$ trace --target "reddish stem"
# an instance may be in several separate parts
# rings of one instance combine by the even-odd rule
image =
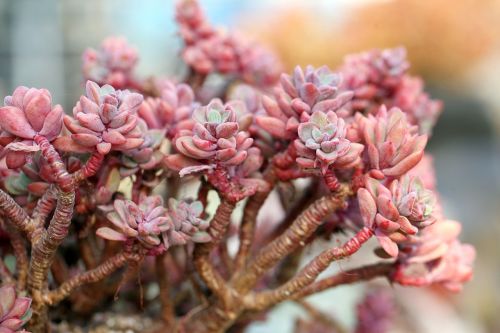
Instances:
[[[61,189],[65,192],[71,192],[73,189],[73,180],[71,176],[68,172],[65,165],[62,160],[59,154],[48,140],[43,136],[37,134],[33,139],[34,141],[40,148],[42,156],[46,159],[50,166],[54,174],[54,178]]]

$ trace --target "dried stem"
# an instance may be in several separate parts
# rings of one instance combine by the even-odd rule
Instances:
[[[57,249],[68,233],[72,218],[75,198],[75,192],[66,192],[59,190],[57,196],[57,205],[53,216],[50,222],[48,229],[44,231],[39,240],[33,244],[29,273],[28,284],[29,290],[33,300],[32,306],[33,310],[33,316],[29,323],[31,330],[38,332],[42,332],[48,324],[47,309],[42,297],[43,291],[46,285],[48,275],[48,271],[51,265]]]
[[[155,257],[155,262],[156,274],[158,281],[160,292],[159,298],[160,298],[162,308],[161,309],[161,318],[165,325],[167,330],[168,330],[175,326],[175,318],[174,307],[172,303],[172,299],[170,293],[170,283],[168,273],[166,269],[165,260],[166,254],[162,254]]]
[[[53,210],[56,204],[57,198],[57,189],[55,185],[51,185],[48,189],[38,201],[32,213],[33,220],[37,230],[41,231],[43,228],[46,220],[49,215]],[[37,239],[36,235],[33,240],[35,243]],[[38,235],[41,233],[39,232],[36,234]]]
[[[374,235],[371,229],[364,227],[355,235],[351,239],[341,246],[328,249],[324,251],[317,256],[302,269],[299,272],[296,276],[286,283],[278,288],[274,290],[248,294],[244,300],[252,309],[259,310],[266,309],[288,298],[305,287],[310,284],[329,266],[331,262],[337,260],[350,256],[359,250],[364,243]]]
[[[55,290],[49,292],[43,296],[43,299],[46,304],[55,305],[70,295],[75,289],[87,284],[99,281],[105,278],[123,266],[129,261],[136,261],[140,260],[140,255],[127,252],[120,252],[104,262],[94,269],[77,275],[65,282]]]
[[[223,238],[231,221],[231,215],[235,207],[235,203],[223,199],[218,207],[214,216],[210,224],[209,233],[212,238],[211,242],[202,244],[197,244],[193,254],[194,265],[200,276],[206,284],[220,299],[224,300],[225,305],[229,303],[231,298],[231,292],[227,286],[226,282],[212,264],[209,259],[210,254],[214,248],[216,248]]]
[[[10,222],[27,235],[30,240],[35,229],[34,223],[32,221],[29,217],[26,211],[16,203],[12,197],[0,189],[0,214],[10,220]]]
[[[74,173],[72,175],[74,183],[77,184],[86,179],[91,177],[95,175],[100,168],[104,159],[104,155],[103,155],[96,151],[94,151],[90,157],[81,169]]]
[[[235,259],[234,268],[235,271],[239,271],[246,265],[253,242],[257,217],[260,210],[272,189],[271,186],[268,191],[262,192],[258,192],[247,200],[239,232],[240,245]]]
[[[256,258],[248,264],[246,268],[237,274],[232,280],[232,284],[236,290],[244,292],[250,290],[262,275],[279,262],[283,258],[301,246],[305,246],[305,241],[309,238],[322,222],[324,218],[338,209],[343,207],[345,203],[345,198],[350,192],[348,186],[341,186],[338,192],[328,195],[317,200],[304,211],[284,233],[266,246],[257,254]]]
[[[74,189],[73,179],[71,175],[67,172],[66,167],[61,158],[59,154],[48,140],[43,136],[39,135],[35,135],[34,141],[40,148],[41,154],[46,160],[50,166],[54,175],[55,181],[64,192],[70,192]]]
[[[11,245],[13,249],[14,254],[16,258],[17,287],[18,290],[25,290],[26,286],[28,273],[29,265],[28,255],[26,246],[25,241],[19,231],[9,223],[5,223],[7,231],[9,235]]]
[[[341,272],[337,274],[315,282],[304,288],[292,295],[292,299],[298,299],[341,285],[350,284],[370,280],[374,278],[383,276],[387,277],[394,271],[394,263],[388,263],[383,262],[364,266]]]

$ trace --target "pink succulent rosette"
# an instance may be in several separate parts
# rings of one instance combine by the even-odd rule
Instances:
[[[342,107],[352,99],[352,92],[344,92],[338,93],[339,87],[342,80],[341,76],[337,73],[333,73],[325,66],[316,69],[309,65],[304,72],[299,66],[295,68],[293,75],[283,74],[281,77],[281,86],[277,93],[276,101],[266,96],[263,97],[263,106],[268,116],[258,116],[256,119],[258,125],[275,137],[281,139],[295,139],[297,136],[297,130],[300,123],[307,121],[312,113],[317,111],[326,112],[330,111],[339,113],[341,117],[348,115]]]
[[[357,323],[354,333],[384,333],[389,332],[396,319],[397,311],[395,301],[389,291],[384,289],[375,289],[369,291],[362,300],[356,307]]]
[[[163,241],[166,248],[171,246],[184,245],[190,241],[197,243],[204,243],[209,242],[211,238],[207,231],[209,224],[208,222],[200,218],[204,210],[203,204],[199,201],[186,200],[180,201],[170,198],[168,204],[168,213],[171,223],[170,228],[163,232]]]
[[[405,76],[402,80],[396,92],[395,92],[392,104],[403,110],[411,123],[418,126],[420,133],[430,135],[435,124],[442,111],[443,105],[441,101],[431,99],[428,94],[424,92],[423,88],[424,88],[423,80],[421,78]]]
[[[126,39],[122,37],[109,37],[102,42],[101,47],[97,50],[90,48],[85,51],[82,57],[83,61],[82,68],[84,79],[94,81],[101,85],[108,84],[118,89],[123,89],[130,85],[133,80],[133,71],[138,60],[138,54],[136,50],[128,44]]]
[[[1,287],[0,288],[0,333],[30,333],[21,328],[30,320],[32,312],[30,308],[31,304],[31,299],[27,297],[18,297],[14,286],[6,285]]]
[[[340,169],[351,168],[360,163],[360,155],[364,146],[358,143],[352,143],[345,138],[346,134],[346,126],[344,120],[338,117],[336,113],[332,111],[325,113],[316,110],[312,115],[308,121],[300,124],[298,128],[298,133],[299,139],[294,140],[294,144],[298,155],[296,161],[299,166],[305,169],[311,169],[320,168],[323,175],[331,167]]]
[[[9,168],[17,168],[25,164],[28,157],[34,152],[39,150],[38,146],[34,141],[36,135],[45,137],[49,141],[53,141],[60,133],[62,128],[63,110],[60,105],[52,106],[52,98],[50,92],[44,89],[29,88],[22,86],[16,88],[12,96],[7,96],[4,101],[4,106],[0,108],[0,145],[4,146],[4,151],[1,153],[6,155],[6,163]]]
[[[398,48],[381,50],[377,49],[357,54],[347,56],[341,69],[341,72],[344,78],[342,88],[354,92],[354,96],[349,107],[356,111],[371,113],[377,111],[378,107],[386,102],[386,99],[392,96],[409,68],[409,64],[406,59],[406,50],[402,47]]]
[[[190,86],[182,83],[178,84],[164,80],[160,93],[160,97],[156,98],[149,97],[144,100],[138,110],[138,114],[146,123],[148,128],[166,130],[168,137],[173,138],[179,130],[192,128],[193,124],[191,118],[193,111],[198,105],[195,101],[194,93]]]
[[[228,34],[216,29],[209,24],[197,1],[182,0],[177,3],[176,12],[176,19],[179,26],[179,33],[185,44],[182,53],[183,60],[196,72],[203,75],[207,75],[215,72],[237,76],[249,83],[267,87],[271,87],[278,81],[282,66],[276,56],[266,48],[245,38],[238,34]]]
[[[71,133],[72,140],[79,145],[91,150],[96,149],[100,154],[104,155],[113,150],[123,151],[137,148],[142,145],[144,141],[143,134],[137,126],[138,118],[137,111],[143,99],[142,95],[125,91],[115,90],[112,86],[106,85],[100,87],[94,82],[88,81],[86,85],[86,96],[81,96],[79,101],[73,109],[73,118],[69,116],[65,116],[64,121],[65,126]]]
[[[97,230],[97,235],[105,239],[124,242],[130,239],[136,239],[144,248],[151,249],[161,244],[161,233],[170,228],[170,222],[168,217],[166,208],[163,207],[163,199],[159,196],[152,196],[141,199],[139,205],[129,200],[115,200],[113,204],[113,210],[106,215],[109,222],[111,222],[114,228],[102,227]]]
[[[181,169],[181,175],[203,170],[207,170],[213,168],[217,165],[228,166],[237,166],[244,162],[248,154],[247,150],[252,146],[253,141],[248,132],[243,131],[239,131],[239,125],[237,121],[235,110],[229,104],[223,105],[220,100],[215,99],[206,106],[197,108],[193,114],[194,125],[192,131],[187,130],[179,132],[179,136],[175,141],[175,146],[182,155],[170,156],[168,159],[168,163],[172,169]],[[196,162],[198,160],[208,162],[203,164]],[[186,167],[178,168],[183,165]],[[192,163],[192,167],[188,166]]]
[[[424,154],[424,149],[427,142],[427,135],[419,135],[415,133],[416,127],[410,125],[404,113],[399,108],[393,108],[388,111],[385,106],[381,106],[377,114],[365,117],[360,115],[356,117],[353,125],[357,130],[352,130],[347,137],[352,140],[360,142],[366,146],[364,157],[367,167],[370,171],[370,176],[378,179],[382,179],[386,177],[392,177],[396,178],[402,176],[420,162]]]
[[[361,215],[366,227],[373,229],[378,240],[385,252],[394,258],[399,254],[398,245],[409,240],[409,236],[416,235],[419,230],[429,226],[435,222],[435,218],[433,212],[436,202],[433,192],[424,188],[419,179],[405,176],[400,180],[394,180],[388,188],[375,179],[369,178],[366,183],[366,188],[360,188],[357,193]]]
[[[404,285],[414,285],[419,286],[435,284],[439,284],[451,291],[457,292],[461,290],[465,282],[469,281],[472,277],[473,262],[476,255],[473,246],[466,244],[462,244],[458,239],[461,230],[461,226],[458,222],[451,220],[441,220],[431,226],[423,230],[420,235],[403,244],[399,256],[399,268],[393,279],[394,281]]]

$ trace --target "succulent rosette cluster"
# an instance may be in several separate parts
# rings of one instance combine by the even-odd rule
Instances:
[[[193,124],[191,120],[192,112],[199,105],[195,100],[194,91],[186,84],[176,84],[169,80],[164,80],[161,85],[160,97],[155,98],[149,97],[145,99],[138,110],[138,114],[146,123],[148,128],[165,130],[168,137],[173,138],[179,130],[191,128]]]
[[[138,119],[137,111],[143,99],[142,95],[126,91],[115,90],[112,86],[106,85],[99,87],[95,82],[87,81],[86,88],[86,96],[81,96],[80,100],[73,109],[73,118],[69,116],[65,116],[64,121],[65,126],[71,133],[71,139],[79,145],[91,150],[96,149],[102,155],[108,154],[112,150],[122,151],[134,149],[139,147],[143,144],[144,140],[142,131],[137,126]]]
[[[295,68],[293,75],[282,74],[281,79],[281,85],[276,94],[276,100],[270,98],[266,96],[263,97],[263,105],[267,115],[258,116],[256,119],[257,124],[276,138],[283,139],[295,139],[297,136],[297,130],[300,123],[307,121],[312,113],[317,111],[326,112],[330,111],[339,113],[341,117],[346,116],[346,110],[342,108],[349,102],[352,97],[352,92],[345,91],[338,93],[342,79],[340,75],[332,72],[325,66],[316,69],[309,65],[304,72],[300,66]]]
[[[102,227],[97,230],[97,235],[105,239],[124,242],[131,239],[136,240],[147,249],[151,249],[160,245],[161,241],[160,234],[165,231],[170,227],[168,218],[166,214],[166,208],[163,207],[163,199],[159,196],[149,196],[151,197],[142,198],[141,202],[137,204],[130,200],[115,200],[113,204],[113,210],[106,214],[108,221],[112,223],[114,229],[109,227]]]
[[[316,110],[311,116],[309,121],[301,123],[298,128],[298,133],[299,139],[294,140],[294,144],[298,155],[296,161],[299,166],[305,169],[311,169],[320,168],[323,174],[331,167],[342,169],[350,168],[360,163],[360,155],[364,146],[358,143],[352,143],[345,138],[346,134],[346,125],[344,120],[338,117],[336,113],[332,111],[325,113]]]
[[[102,227],[97,230],[97,235],[105,239],[124,242],[137,241],[143,248],[150,250],[151,254],[158,253],[157,249],[167,249],[171,246],[184,245],[187,241],[200,242],[206,242],[210,240],[210,236],[205,231],[208,227],[208,223],[199,218],[204,209],[199,201],[178,201],[170,199],[168,205],[168,209],[164,207],[163,200],[160,196],[141,197],[139,205],[130,200],[115,200],[111,211],[106,214],[107,219],[111,222],[114,228]],[[109,210],[109,206],[102,209]]]
[[[32,312],[30,308],[31,304],[31,299],[27,297],[21,297],[17,295],[15,287],[10,285],[5,285],[0,288],[0,333],[29,333],[21,328],[30,320]]]
[[[52,98],[50,92],[45,89],[28,88],[20,85],[13,93],[12,96],[7,96],[4,101],[4,106],[0,108],[0,145],[4,147],[2,153],[6,158],[6,163],[9,168],[17,168],[26,163],[27,159],[34,152],[38,151],[39,147],[34,141],[35,136],[39,135],[45,137],[48,141],[52,141],[59,136],[62,128],[63,110],[60,105],[52,106]]]
[[[170,228],[163,233],[163,239],[166,247],[181,245],[185,245],[189,241],[197,243],[204,243],[208,242],[212,239],[206,230],[209,226],[209,222],[200,218],[204,210],[202,203],[198,201],[187,200],[181,201],[171,198],[168,203],[168,214],[171,224]]]
[[[434,223],[436,219],[433,214],[436,203],[436,199],[433,192],[424,188],[422,184],[418,178],[412,178],[405,176],[398,180],[392,181],[389,187],[374,179],[370,178],[366,181],[366,188],[360,188],[357,194],[362,218],[365,226],[373,230],[380,244],[387,254],[393,257],[398,255],[398,244],[408,241],[410,236],[416,235],[418,231]]]
[[[248,155],[248,149],[253,145],[253,140],[248,132],[240,131],[235,110],[228,104],[224,105],[220,100],[216,99],[211,101],[208,105],[197,108],[193,114],[193,119],[195,123],[192,130],[179,131],[179,137],[175,139],[175,147],[182,155],[171,156],[167,159],[169,166],[173,169],[182,169],[181,174],[197,171],[199,165],[203,170],[213,168],[218,165],[227,167],[240,165],[244,162]],[[195,161],[205,161],[203,165]],[[179,166],[184,166],[184,168],[179,168]]]
[[[406,59],[406,49],[401,48],[387,49],[382,50],[376,49],[358,54],[347,56],[341,69],[344,79],[342,87],[347,90],[354,91],[354,96],[350,105],[353,110],[370,113],[376,111],[380,105],[385,103],[386,99],[392,97],[395,91],[410,66]]]
[[[364,297],[361,302],[357,304],[356,310],[357,318],[357,324],[354,333],[382,333],[389,332],[396,319],[397,311],[395,301],[389,291],[381,288],[379,289],[370,290]]]
[[[472,245],[466,244],[462,244],[458,239],[461,230],[461,226],[458,222],[451,220],[439,220],[438,222],[423,230],[420,235],[411,239],[407,242],[402,244],[400,253],[398,258],[400,267],[394,278],[395,281],[404,285],[422,285],[439,284],[449,290],[456,292],[460,291],[464,283],[468,281],[472,278],[472,267],[475,256],[475,251]]]
[[[427,142],[427,135],[418,135],[414,126],[410,125],[404,113],[397,108],[393,108],[388,111],[385,106],[381,106],[376,115],[369,115],[366,117],[360,115],[354,118],[355,123],[351,129],[355,129],[347,137],[353,141],[358,141],[362,143],[366,146],[364,159],[372,177],[379,179],[386,177],[392,177],[397,178],[403,175],[419,163],[424,154],[424,149]]]
[[[376,113],[379,107],[384,104],[390,107],[398,107],[406,114],[410,123],[418,126],[420,133],[429,134],[442,110],[442,102],[430,98],[428,94],[424,92],[423,82],[420,78],[407,75],[409,64],[406,58],[406,50],[401,47],[381,50],[377,49],[346,57],[344,64],[340,69],[344,77],[342,88],[354,92],[354,97],[349,105],[350,109],[367,114]]]
[[[257,46],[242,36],[235,34],[227,34],[212,27],[205,17],[198,3],[194,1],[178,1],[176,9],[176,19],[180,28],[179,32],[185,44],[182,53],[183,60],[194,70],[202,75],[206,75],[214,72],[235,75],[250,83],[272,86],[278,81],[281,65],[273,53],[261,46]]]
[[[138,60],[138,54],[136,50],[130,46],[125,38],[121,37],[109,37],[103,41],[99,49],[97,50],[90,48],[85,51],[82,58],[83,62],[82,71],[85,79],[96,82],[101,85],[108,84],[118,89],[123,89],[129,85],[133,80],[133,71]]]
[[[410,123],[418,126],[420,133],[427,134],[431,134],[433,128],[442,111],[443,105],[441,101],[431,99],[428,94],[424,92],[424,85],[422,79],[417,77],[405,76],[401,82],[398,89],[394,95],[393,104],[403,110],[407,116]]]

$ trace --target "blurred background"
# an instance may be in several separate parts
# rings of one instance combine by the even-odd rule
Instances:
[[[500,332],[500,287],[500,93],[500,0],[338,0],[334,1],[324,0],[200,0],[213,24],[243,31],[275,49],[289,71],[296,65],[328,65],[332,68],[339,66],[345,54],[373,48],[405,46],[412,64],[411,73],[423,76],[431,96],[445,101],[445,109],[429,145],[437,169],[438,187],[442,195],[447,216],[464,223],[463,241],[474,244],[478,252],[474,279],[460,295],[443,297],[410,289],[395,288],[395,293],[407,316],[412,318],[414,332]],[[97,47],[104,38],[110,35],[124,35],[140,52],[139,75],[180,76],[184,68],[177,56],[181,45],[176,35],[172,0],[133,1],[129,0],[0,0],[0,96],[9,95],[17,85],[49,88],[56,103],[61,103],[69,113],[82,91],[81,54],[86,47]],[[348,287],[312,300],[319,306],[333,313],[348,325],[352,325],[352,308],[362,293],[361,287]],[[288,303],[271,314],[268,322],[249,327],[251,333],[289,332],[294,316],[301,315],[299,309]]]

